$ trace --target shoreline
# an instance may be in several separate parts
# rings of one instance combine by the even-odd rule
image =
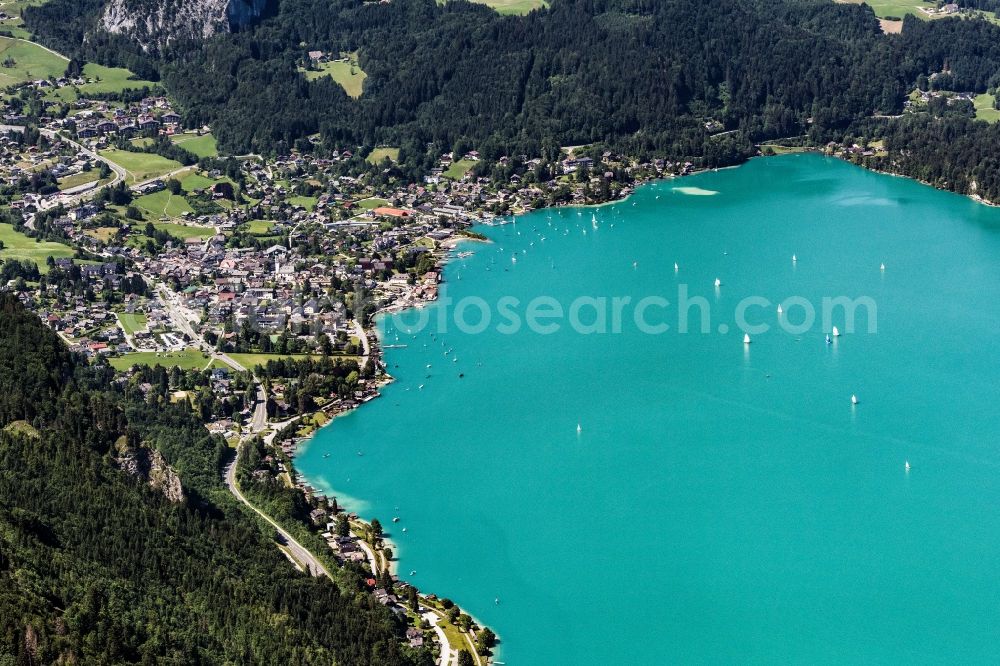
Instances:
[[[437,296],[406,303],[393,303],[376,311],[372,316],[374,338],[370,356],[376,360],[378,377],[374,395],[350,408],[333,415],[327,422],[294,446],[293,457],[300,447],[307,446],[318,433],[334,423],[338,417],[357,410],[367,403],[381,395],[378,389],[393,382],[395,378],[386,371],[385,350],[381,327],[374,321],[381,316],[426,307],[437,300]],[[706,173],[740,168],[751,160],[789,156],[785,155],[766,156],[761,154],[752,157],[739,164],[722,167],[697,169],[681,175],[673,174],[643,179],[620,192],[621,196],[600,203],[584,204],[569,203],[510,213],[493,219],[516,218],[533,212],[555,208],[595,209],[626,202],[641,188],[660,182],[676,181],[682,178]],[[855,163],[843,155],[831,154],[818,147],[806,147],[799,154],[809,153],[836,159],[873,173],[907,179],[936,190],[966,197],[984,206],[996,208],[1000,205],[984,199],[978,195],[961,193],[937,187],[923,180],[898,173],[889,172]],[[494,243],[490,238],[483,239],[469,236],[455,235],[443,241],[438,249],[442,250],[435,264],[444,283],[444,269],[455,257],[459,247],[466,243]],[[473,652],[474,658],[488,664],[496,661],[502,641],[497,633],[497,646],[490,657],[483,657]],[[513,223],[513,219],[502,222],[492,222],[480,218],[468,228],[474,231],[477,226],[501,226]],[[386,561],[387,570],[392,574],[398,571],[400,560],[398,556]],[[481,628],[488,627],[463,606],[463,611],[471,617],[475,625]],[[396,543],[389,538],[383,538],[385,545],[398,555],[399,551]],[[301,472],[297,472],[307,487],[319,492]],[[370,526],[370,519],[364,519],[354,513],[360,523]],[[326,493],[336,497],[338,491],[332,487]],[[421,593],[421,597],[441,598],[434,594]]]

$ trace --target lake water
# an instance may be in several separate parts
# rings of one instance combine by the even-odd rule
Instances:
[[[537,211],[508,226],[481,229],[495,242],[466,245],[475,255],[447,266],[448,295],[457,301],[477,296],[493,311],[486,331],[457,330],[454,308],[438,303],[424,310],[433,322],[419,331],[384,318],[385,343],[408,346],[387,351],[389,370],[397,379],[380,398],[323,429],[303,450],[296,464],[314,485],[333,492],[349,507],[386,524],[401,556],[399,571],[423,590],[451,598],[499,632],[502,661],[516,666],[539,664],[990,662],[1000,659],[1000,407],[1000,212],[967,199],[812,154],[753,160],[743,167],[642,186],[628,201],[597,208]],[[631,298],[619,332],[582,333],[598,316],[581,298]],[[842,308],[828,321],[844,333],[827,345],[821,301],[839,296],[876,306],[859,308],[852,328]],[[553,334],[527,324],[527,304],[551,314],[553,301],[567,313]],[[498,302],[506,296],[518,299],[519,332],[502,332]],[[744,346],[736,310],[749,296],[748,323],[771,325]],[[688,332],[682,334],[676,304],[685,284],[692,304]],[[630,308],[648,297],[666,298],[645,309],[641,327]],[[806,316],[808,303],[817,319],[805,332],[786,330]],[[480,322],[480,305],[466,300],[465,323]],[[567,315],[573,303],[582,303],[576,327]],[[707,330],[701,331],[703,306],[710,310]],[[447,331],[435,320],[445,307]],[[785,302],[784,327],[775,307]]]

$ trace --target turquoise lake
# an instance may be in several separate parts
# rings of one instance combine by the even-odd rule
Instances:
[[[474,256],[452,261],[446,269],[447,294],[457,301],[474,295],[490,306],[509,296],[523,304],[548,296],[567,309],[579,297],[665,297],[672,305],[647,309],[648,320],[672,326],[665,334],[639,330],[626,307],[621,332],[578,333],[565,318],[557,333],[501,332],[496,307],[483,333],[437,328],[442,302],[425,308],[433,323],[415,331],[416,314],[380,320],[387,349],[388,370],[396,379],[377,400],[333,422],[302,449],[296,465],[310,481],[365,517],[379,517],[398,548],[400,574],[426,591],[450,598],[500,634],[500,660],[511,665],[551,664],[996,662],[1000,657],[1000,407],[1000,209],[814,154],[752,160],[742,167],[645,185],[626,201],[598,208],[538,210],[506,226],[481,228],[494,242],[464,245]],[[852,333],[842,310],[830,320],[844,333],[827,345],[820,309],[824,297],[870,298],[878,312],[860,309]],[[679,333],[676,305],[681,284],[710,306],[710,330]],[[791,296],[815,305],[818,320],[804,333],[783,330],[775,306]],[[734,313],[747,296],[770,301],[747,309],[747,319],[772,326],[745,346]],[[781,315],[798,324],[805,311],[798,304]],[[582,308],[580,320],[594,322],[593,308]],[[466,321],[479,322],[479,308],[468,309]]]

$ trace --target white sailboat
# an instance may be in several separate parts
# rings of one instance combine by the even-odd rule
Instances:
[[[578,434],[582,432],[582,427],[579,421],[576,430],[576,431]]]
[[[747,345],[751,344],[751,340],[749,334],[745,333],[743,340],[743,344]]]
[[[909,472],[911,468],[910,463],[907,461],[906,460],[904,467],[905,471]]]
[[[885,271],[885,264],[883,263],[880,264],[880,269],[881,271]]]
[[[797,257],[794,253],[792,257],[792,262],[795,263],[797,262]]]
[[[835,337],[839,337],[840,333],[837,327],[838,326],[833,326],[832,331],[832,336]]]
[[[679,271],[679,266],[677,262],[675,262],[674,265],[674,269],[675,273]]]
[[[715,287],[720,287],[721,285],[722,284],[720,279],[718,278],[716,278],[714,283]]]
[[[779,304],[777,307],[777,312],[779,315],[782,314],[783,310],[781,305]]]
[[[853,406],[859,404],[858,397],[854,394],[852,394],[851,398],[851,402]]]

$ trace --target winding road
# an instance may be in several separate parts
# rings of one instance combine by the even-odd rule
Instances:
[[[226,485],[236,498],[247,506],[269,523],[277,533],[280,541],[288,550],[292,557],[307,571],[314,577],[325,576],[332,579],[331,574],[321,562],[306,548],[296,541],[293,536],[267,515],[255,507],[240,491],[236,478],[236,469],[239,458],[239,450],[226,467],[224,477]]]

